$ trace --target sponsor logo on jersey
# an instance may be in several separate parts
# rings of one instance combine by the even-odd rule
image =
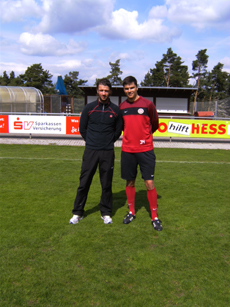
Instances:
[[[140,108],[136,111],[140,114],[143,114],[144,113],[144,109]]]

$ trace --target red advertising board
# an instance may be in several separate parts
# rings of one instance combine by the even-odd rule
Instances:
[[[0,133],[9,133],[8,117],[8,115],[0,115]]]
[[[79,128],[80,117],[74,117],[70,116],[72,117],[66,117],[66,134],[71,135],[80,135]]]

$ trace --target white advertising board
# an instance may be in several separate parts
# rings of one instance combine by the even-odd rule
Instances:
[[[51,116],[53,117],[45,116],[27,116],[13,115],[9,115],[9,133],[18,133],[45,134],[66,134],[66,117],[64,116]]]

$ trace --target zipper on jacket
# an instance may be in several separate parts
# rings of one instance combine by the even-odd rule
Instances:
[[[103,122],[104,108],[104,103],[102,106],[102,113],[101,118],[101,122]]]

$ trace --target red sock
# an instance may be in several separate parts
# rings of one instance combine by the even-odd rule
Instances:
[[[151,213],[151,217],[153,221],[154,219],[157,218],[158,218],[157,215],[157,193],[155,188],[152,190],[147,190],[147,199],[148,199]]]
[[[135,187],[133,186],[127,186],[126,189],[126,194],[129,208],[129,212],[133,215],[135,215]]]

